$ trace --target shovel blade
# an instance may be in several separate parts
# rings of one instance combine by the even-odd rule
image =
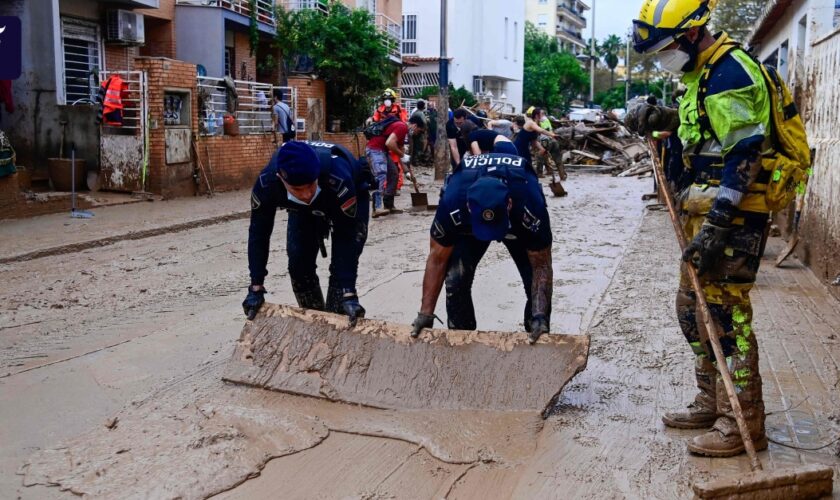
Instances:
[[[428,198],[426,193],[411,193],[412,207],[424,207],[428,205]]]
[[[526,333],[424,330],[416,340],[410,337],[411,327],[382,321],[362,319],[352,328],[344,316],[289,307],[265,304],[254,321],[247,322],[223,377],[226,381],[278,391],[379,408],[398,409],[422,409],[522,411],[544,411],[553,401],[566,383],[586,367],[589,345],[589,336],[544,334],[535,346],[528,345]]]

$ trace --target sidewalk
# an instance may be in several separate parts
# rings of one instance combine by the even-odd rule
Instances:
[[[137,239],[209,225],[247,217],[250,211],[248,191],[236,191],[218,194],[211,198],[205,197],[183,198],[165,201],[154,201],[90,209],[96,215],[91,219],[72,219],[67,212],[24,219],[0,221],[0,264],[23,261],[46,256],[78,251],[123,240]]]

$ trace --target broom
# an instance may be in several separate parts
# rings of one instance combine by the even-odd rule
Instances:
[[[716,363],[730,401],[745,448],[750,460],[751,472],[742,476],[692,484],[696,498],[705,499],[725,498],[730,499],[809,499],[831,496],[833,488],[833,469],[815,464],[789,469],[764,471],[755,449],[726,363],[719,361],[725,359],[719,338],[721,332],[718,326],[713,320],[696,269],[690,263],[686,268],[696,296],[702,320],[709,334],[709,340],[718,363]],[[654,164],[654,170],[662,197],[668,209],[681,250],[685,249],[687,242],[674,205],[662,167],[656,153],[657,149],[649,138],[648,144]]]

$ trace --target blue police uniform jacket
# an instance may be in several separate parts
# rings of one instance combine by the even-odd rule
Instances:
[[[314,227],[306,227],[307,234],[314,232],[316,237],[323,238],[331,233],[333,238],[333,249],[339,248],[356,255],[337,259],[334,250],[331,271],[333,275],[349,277],[340,286],[354,287],[358,264],[358,256],[364,243],[364,237],[359,245],[359,224],[366,229],[369,212],[367,208],[367,190],[362,181],[359,164],[350,165],[343,157],[332,156],[329,168],[322,166],[318,181],[321,191],[310,205],[304,205],[291,201],[283,183],[277,176],[277,152],[268,165],[262,170],[253,188],[251,196],[251,220],[249,230],[248,253],[250,275],[253,284],[262,284],[266,275],[270,241],[277,209],[289,210],[290,218],[297,214],[314,216]],[[310,144],[318,151],[320,144]],[[333,145],[324,144],[320,146],[329,147]]]
[[[432,238],[441,245],[448,247],[454,245],[460,238],[472,237],[472,226],[467,204],[467,191],[470,185],[481,176],[494,176],[503,180],[509,187],[512,206],[509,214],[510,224],[506,239],[517,239],[530,251],[543,250],[551,245],[552,237],[545,197],[537,177],[527,166],[528,161],[519,156],[503,154],[487,154],[465,158],[456,171],[447,178],[430,232]]]

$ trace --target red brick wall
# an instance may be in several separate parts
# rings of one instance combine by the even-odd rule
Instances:
[[[139,55],[139,48],[136,46],[122,46],[114,44],[105,44],[105,68],[109,71],[134,71],[134,58]]]
[[[268,163],[277,146],[272,142],[274,137],[270,134],[256,135],[200,137],[197,143],[200,161],[211,180],[214,190],[219,191],[226,191],[242,189],[251,189],[259,173]],[[206,192],[206,185],[203,181],[199,189],[201,193]]]
[[[326,89],[324,80],[313,80],[308,77],[289,77],[288,82],[289,86],[297,88],[297,104],[298,108],[295,113],[297,117],[305,119],[308,114],[307,98],[320,98],[326,108]],[[308,138],[305,134],[299,133],[297,138],[302,139]],[[326,109],[323,109],[323,115],[326,120]],[[307,123],[307,131],[309,127]]]
[[[367,141],[363,133],[357,133],[358,142],[354,137],[353,133],[326,133],[324,136],[324,142],[332,143],[346,147],[353,154],[358,157],[364,155],[365,147]]]
[[[234,32],[234,56],[235,68],[233,68],[235,73],[234,78],[241,80],[256,80],[256,59],[250,55],[250,44],[248,34],[239,32]],[[243,76],[242,69],[243,61],[245,64],[245,73]]]
[[[150,18],[145,21],[145,31],[146,41],[144,46],[139,48],[139,55],[151,57],[163,57],[174,58],[176,54],[175,27],[175,23],[171,21],[152,19]]]
[[[21,180],[19,173],[0,178],[0,219],[12,219],[25,218],[65,211],[69,212],[71,208],[70,193],[57,193],[26,194],[21,191],[19,184]],[[92,204],[84,197],[77,197],[77,207],[81,209],[91,208]]]
[[[193,134],[197,133],[198,122],[197,118],[196,65],[180,61],[161,58],[137,58],[136,68],[148,71],[148,103],[150,116],[149,129],[150,150],[149,159],[149,190],[166,198],[180,196],[193,195],[196,189],[193,179],[193,162],[172,165],[165,162],[164,91],[169,89],[190,91],[191,97],[191,127]]]
[[[138,9],[135,11],[147,17],[152,17],[172,21],[175,17],[175,6],[176,0],[159,0],[159,7],[156,9]]]

